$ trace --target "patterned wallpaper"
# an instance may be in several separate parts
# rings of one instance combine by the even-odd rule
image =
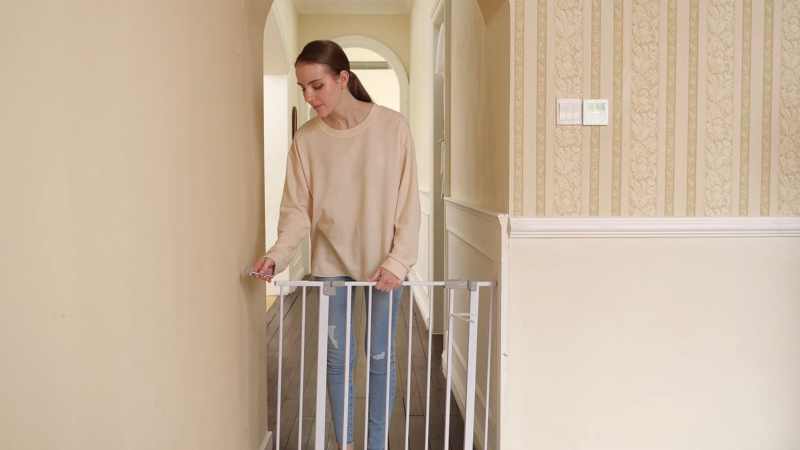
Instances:
[[[524,216],[800,216],[800,0],[529,0],[515,2],[514,215]],[[556,98],[606,98],[610,103],[608,127],[554,126]]]

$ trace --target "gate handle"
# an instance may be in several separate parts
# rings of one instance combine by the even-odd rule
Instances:
[[[254,271],[253,267],[252,266],[248,266],[246,270],[247,276],[249,277],[253,277],[251,276],[255,275],[265,276],[269,278],[274,278],[274,275],[271,275],[259,272]]]

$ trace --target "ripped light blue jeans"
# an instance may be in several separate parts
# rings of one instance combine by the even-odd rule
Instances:
[[[395,350],[395,337],[402,296],[403,286],[390,293],[372,288],[372,311],[370,311],[368,290],[365,296],[366,313],[371,316],[371,339],[369,363],[368,450],[384,450],[386,425],[387,377],[387,350],[389,350],[389,415],[391,419],[396,387],[394,358]],[[345,342],[347,306],[347,289],[338,288],[336,294],[329,299],[328,357],[327,362],[327,386],[330,403],[333,425],[338,443],[344,445],[342,434],[342,423],[344,412]],[[355,335],[352,319],[354,312],[355,288],[351,288],[350,344],[348,420],[347,433],[347,443],[353,443],[353,414],[355,398],[353,380],[353,375],[356,358]],[[352,277],[316,277],[316,281],[353,281]],[[389,349],[389,339],[388,332],[390,304],[391,302],[391,349]],[[365,335],[364,348],[366,352],[367,343]]]

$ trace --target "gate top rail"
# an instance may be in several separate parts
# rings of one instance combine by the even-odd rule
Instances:
[[[407,281],[402,283],[403,286],[440,287],[448,287],[451,282],[463,282],[468,285],[474,282],[476,287],[492,287],[497,286],[497,282],[491,281],[454,280],[446,281]],[[326,282],[322,281],[298,281],[276,280],[274,282],[276,286],[295,287],[323,287]],[[374,287],[378,282],[348,281],[342,281],[344,286],[355,287]]]

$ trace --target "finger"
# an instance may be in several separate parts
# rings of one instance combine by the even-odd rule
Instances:
[[[259,258],[254,268],[255,271],[260,272],[261,272],[261,270],[265,264],[266,263],[266,259],[262,257],[263,258]]]
[[[380,267],[367,281],[368,282],[373,282],[377,280],[378,280],[381,271]]]

